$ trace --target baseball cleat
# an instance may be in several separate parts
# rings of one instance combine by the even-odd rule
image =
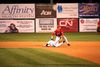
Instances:
[[[70,44],[66,44],[69,46],[70,46]]]
[[[48,47],[48,44],[46,44],[46,47]]]
[[[44,45],[47,47],[50,47],[50,45],[48,44]]]

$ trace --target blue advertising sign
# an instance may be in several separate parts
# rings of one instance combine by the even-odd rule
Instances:
[[[99,4],[97,3],[80,3],[79,6],[79,16],[82,17],[99,17]]]

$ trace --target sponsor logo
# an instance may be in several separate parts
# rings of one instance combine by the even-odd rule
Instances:
[[[0,33],[4,33],[7,29],[8,31],[8,26],[12,23],[14,23],[18,29],[20,34],[20,32],[23,33],[27,33],[34,32],[34,20],[0,20]]]
[[[62,20],[59,22],[60,26],[73,26],[73,21],[71,20]]]
[[[58,13],[61,13],[63,9],[62,6],[63,5],[58,5],[58,8],[57,6]]]
[[[84,20],[82,19],[79,21],[83,24],[84,24]]]
[[[8,15],[20,14],[25,13],[23,14],[27,13],[25,14],[30,14],[34,12],[34,8],[26,7],[28,6],[21,7],[17,5],[14,5],[10,6],[8,4],[2,12],[2,14],[10,14]]]
[[[43,10],[42,9],[41,15],[51,15],[52,12],[51,11]]]
[[[84,14],[90,13],[91,14],[98,11],[98,7],[96,5],[92,4],[85,4],[84,6],[83,4],[80,8],[80,12],[82,12]]]

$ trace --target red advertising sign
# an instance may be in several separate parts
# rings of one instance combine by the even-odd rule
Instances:
[[[67,18],[69,19],[57,19],[57,21],[58,25],[62,27],[62,30],[65,32],[78,32],[78,19],[74,18],[75,19],[69,18],[71,19]]]

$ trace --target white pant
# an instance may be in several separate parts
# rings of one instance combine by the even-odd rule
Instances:
[[[47,42],[49,43],[48,44],[51,46],[59,47],[59,46],[63,44],[63,42],[59,43],[54,42],[56,41],[51,40]]]
[[[48,45],[53,46],[55,46],[55,42],[53,40],[49,40],[51,41],[48,41]]]
[[[63,36],[67,44],[69,44],[69,43],[68,39],[64,36]]]

